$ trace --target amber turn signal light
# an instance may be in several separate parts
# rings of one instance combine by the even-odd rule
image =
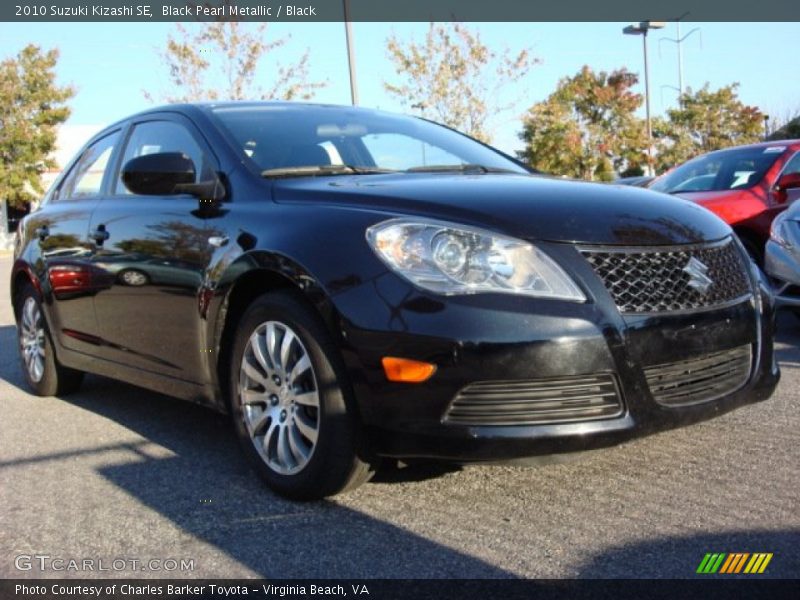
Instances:
[[[437,368],[435,364],[408,359],[393,357],[382,357],[382,363],[387,379],[390,381],[412,383],[417,383],[426,381],[434,374]]]

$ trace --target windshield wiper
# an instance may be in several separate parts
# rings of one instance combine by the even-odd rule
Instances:
[[[367,166],[357,166],[341,164],[335,165],[316,165],[294,166],[275,168],[265,170],[261,172],[261,176],[265,178],[298,177],[317,176],[321,176],[343,174],[368,174],[391,173],[397,171],[390,169]]]
[[[406,169],[405,173],[427,173],[450,172],[473,173],[503,173],[522,174],[513,170],[486,166],[478,164],[471,164],[438,165],[419,166]]]

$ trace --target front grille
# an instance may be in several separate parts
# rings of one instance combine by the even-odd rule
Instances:
[[[445,423],[473,426],[526,425],[580,421],[614,417],[622,414],[622,404],[615,377],[610,374],[598,374],[573,377],[517,381],[492,381],[478,382],[468,385],[458,393],[448,408],[443,419]]]
[[[656,313],[676,311],[687,311],[710,308],[731,302],[746,296],[751,292],[745,264],[741,253],[731,238],[722,242],[701,246],[681,246],[652,248],[602,249],[583,248],[582,252],[604,284],[622,313]],[[697,289],[690,284],[698,282],[686,270],[693,258],[695,266],[699,260],[706,269],[704,273],[712,282],[706,290]]]
[[[681,406],[709,401],[734,392],[744,386],[750,375],[752,356],[752,350],[750,344],[729,350],[713,353],[690,359],[648,367],[644,371],[653,398],[660,404],[668,406]]]

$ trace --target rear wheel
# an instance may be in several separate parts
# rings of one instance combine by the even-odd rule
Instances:
[[[30,283],[26,283],[20,290],[16,299],[17,328],[22,370],[29,386],[38,396],[60,396],[76,391],[80,386],[84,373],[62,366],[56,358],[51,337],[42,310],[38,294]]]
[[[304,306],[302,299],[289,292],[282,291],[263,295],[249,307],[238,326],[230,366],[230,386],[231,408],[237,433],[244,450],[257,471],[273,490],[287,497],[302,500],[318,499],[354,488],[369,479],[372,474],[371,465],[360,456],[358,441],[359,429],[346,377],[332,342],[315,314]]]

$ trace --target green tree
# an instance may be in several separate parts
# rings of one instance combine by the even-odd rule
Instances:
[[[70,110],[64,103],[74,95],[74,90],[69,86],[61,87],[55,84],[55,68],[58,58],[58,51],[54,49],[43,53],[37,45],[27,45],[17,56],[0,62],[0,200],[7,200],[11,206],[22,207],[34,200],[44,192],[40,174],[56,165],[51,156],[56,144],[57,128],[70,116]]]
[[[547,99],[532,106],[523,120],[523,129],[519,137],[525,142],[525,148],[518,156],[535,168],[549,173],[590,180],[613,180],[616,171],[627,170],[631,171],[645,164],[647,143],[643,122],[634,114],[643,102],[642,96],[630,90],[638,81],[637,75],[623,68],[610,73],[594,71],[585,65],[577,75],[560,80],[556,90]]]
[[[681,96],[679,108],[667,110],[667,118],[654,120],[653,132],[657,149],[657,170],[663,171],[700,154],[727,147],[757,142],[763,140],[764,115],[758,107],[745,105],[738,97],[738,83],[734,83],[712,92],[707,84],[695,92],[689,91]]]
[[[326,86],[327,82],[309,82],[309,54],[308,50],[294,63],[285,66],[270,60],[270,55],[286,45],[289,37],[267,40],[267,22],[256,25],[238,22],[211,22],[191,29],[178,22],[174,33],[168,36],[166,48],[159,54],[168,71],[170,92],[163,95],[163,101],[180,102],[257,99],[307,100],[312,98],[317,90]],[[259,68],[266,59],[269,66],[268,72],[270,85],[266,88],[255,83]],[[154,95],[145,91],[145,98],[152,100]]]
[[[800,139],[800,110],[796,110],[787,114],[782,118],[774,119],[774,126],[768,138],[770,140],[777,140]]]
[[[421,116],[441,122],[483,141],[490,141],[491,137],[487,122],[488,118],[513,108],[515,101],[504,103],[498,100],[506,86],[523,78],[537,61],[525,49],[513,56],[508,49],[500,53],[490,50],[481,40],[479,34],[458,23],[446,24],[430,24],[424,42],[418,43],[399,39],[394,33],[386,40],[388,55],[394,64],[399,82],[384,82],[385,89],[405,106],[417,110]]]

